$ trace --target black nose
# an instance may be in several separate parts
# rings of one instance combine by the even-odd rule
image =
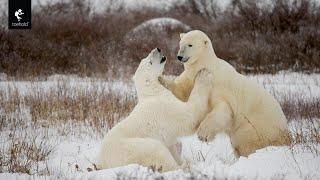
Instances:
[[[166,57],[164,55],[161,59],[160,64],[166,61]]]
[[[161,52],[161,49],[160,48],[156,48],[158,52]]]
[[[183,58],[182,56],[177,56],[177,59],[181,61]]]

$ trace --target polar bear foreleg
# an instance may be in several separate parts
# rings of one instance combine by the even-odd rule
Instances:
[[[179,99],[184,102],[186,102],[187,101],[190,94],[191,90],[193,86],[193,82],[187,77],[185,72],[184,72],[174,80],[170,80],[165,78],[162,76],[161,76],[158,78],[160,83],[169,90]]]
[[[211,112],[209,112],[201,123],[198,129],[197,133],[200,140],[205,141],[212,141],[216,134],[220,132],[227,131],[231,128],[232,122],[232,113],[231,109],[228,104],[225,101],[221,100],[216,104]]]
[[[205,116],[205,115],[208,111],[209,104],[209,99],[210,93],[213,87],[212,84],[212,76],[211,72],[205,69],[201,69],[203,70],[199,71],[196,77],[193,89],[192,90],[189,98],[187,104],[191,106],[194,111],[193,113],[197,118],[202,120]]]

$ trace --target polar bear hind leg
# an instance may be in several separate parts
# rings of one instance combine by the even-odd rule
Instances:
[[[256,149],[259,149],[259,147],[263,147],[262,143],[263,143],[262,139],[260,139],[261,137],[257,134],[257,130],[250,125],[251,124],[246,124],[245,127],[243,127],[235,132],[235,133],[231,135],[230,139],[233,146],[237,155],[240,156],[247,156],[252,153],[254,153]]]
[[[151,167],[155,169],[156,170],[165,172],[166,171],[171,171],[179,168],[178,163],[177,163],[167,147],[163,145],[160,141],[149,138],[130,138],[126,140],[126,150],[128,154],[127,159],[128,160],[127,164],[131,164],[136,163],[147,167]]]
[[[248,123],[243,126],[243,127],[238,129],[231,137],[231,141],[234,148],[238,155],[245,156],[247,156],[253,153],[258,149],[260,149],[267,146],[274,145],[280,145],[277,141],[277,134],[275,130],[273,135],[267,135],[267,133],[259,132],[257,128],[255,128],[252,124]]]
[[[225,101],[221,100],[218,100],[216,104],[212,111],[208,113],[204,119],[199,126],[197,134],[198,134],[198,138],[202,141],[212,141],[217,133],[228,131],[231,127],[232,123],[232,112],[229,106]]]

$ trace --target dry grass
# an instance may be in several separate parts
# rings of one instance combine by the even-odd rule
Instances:
[[[318,97],[316,97],[310,100],[295,100],[295,97],[291,96],[290,98],[289,95],[284,97],[286,98],[282,101],[281,102],[281,106],[286,116],[289,120],[302,119],[313,119],[320,118],[320,98]]]
[[[20,173],[33,174],[44,175],[49,173],[47,166],[46,161],[48,157],[54,150],[55,144],[52,142],[48,141],[48,137],[43,135],[43,136],[32,134],[22,131],[17,125],[16,129],[12,130],[8,135],[8,137],[3,137],[2,140],[6,140],[6,143],[2,142],[0,149],[1,154],[0,163],[0,172]]]
[[[22,95],[16,86],[9,86],[6,92],[0,92],[0,99],[1,109],[3,112],[1,118],[1,129],[10,125],[10,124],[14,125],[20,122],[14,114],[16,113],[21,114],[20,110],[26,107],[29,109],[31,121],[36,124],[48,125],[57,124],[59,125],[67,122],[76,123],[84,123],[101,132],[105,127],[112,128],[121,118],[126,116],[132,109],[136,103],[136,97],[132,94],[123,94],[112,91],[112,84],[88,82],[88,87],[84,88],[74,88],[67,86],[67,82],[58,80],[55,89],[46,90],[35,83],[31,86],[32,94]]]

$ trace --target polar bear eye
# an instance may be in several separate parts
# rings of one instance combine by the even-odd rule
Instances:
[[[187,46],[192,47],[192,45],[190,44]]]

